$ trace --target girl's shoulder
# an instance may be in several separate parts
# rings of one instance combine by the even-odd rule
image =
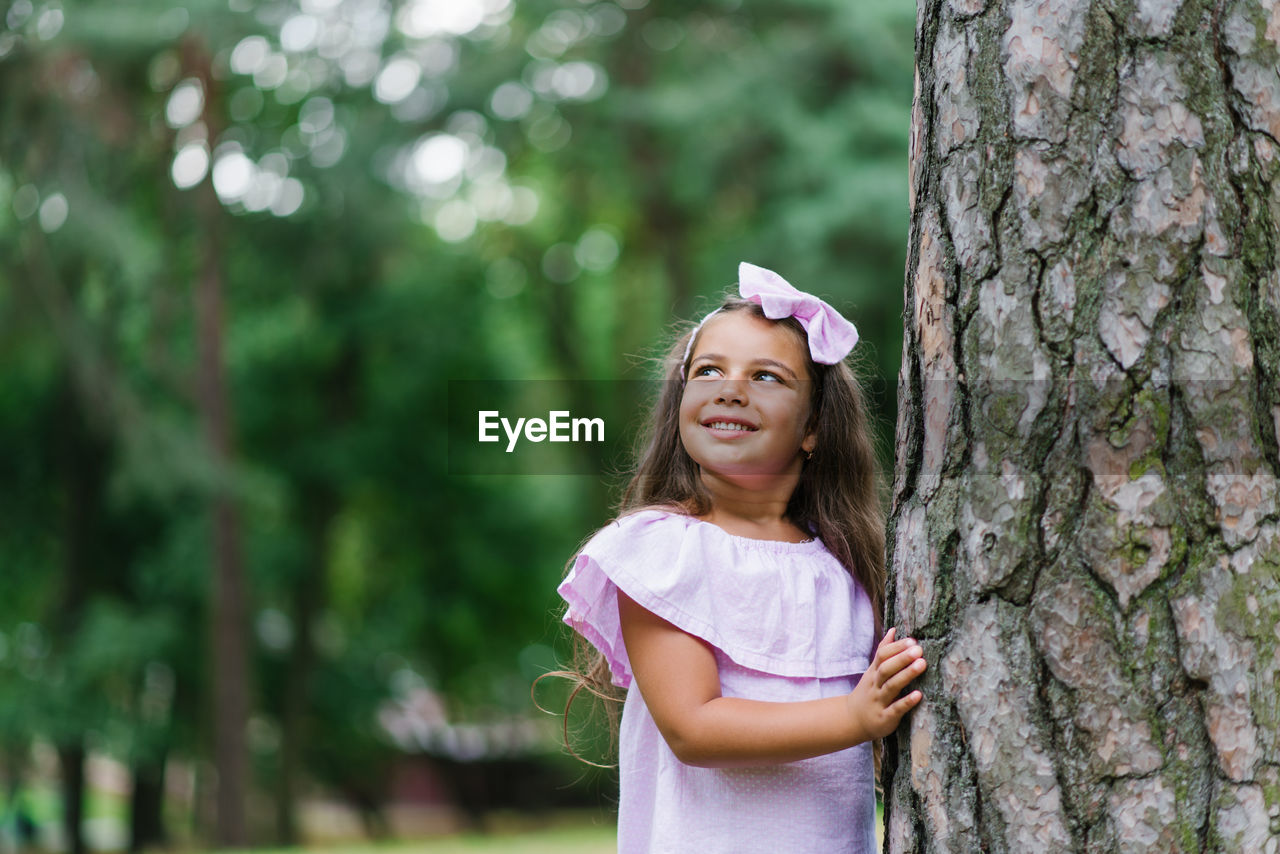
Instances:
[[[584,553],[596,553],[607,552],[634,558],[646,558],[655,549],[667,550],[680,540],[689,523],[696,520],[676,508],[666,507],[646,507],[624,513],[616,517],[594,532],[584,543],[579,552]]]
[[[652,505],[626,511],[616,516],[595,532],[595,536],[609,532],[634,532],[656,527],[672,529],[685,527],[690,521],[698,521],[678,507],[672,506]]]
[[[692,521],[697,521],[695,517],[689,514],[685,508],[678,505],[653,504],[643,506],[629,510],[619,516],[615,521],[626,519],[635,522],[653,522],[661,520],[672,520],[684,523]]]

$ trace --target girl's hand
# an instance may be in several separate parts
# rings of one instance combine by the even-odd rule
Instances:
[[[922,691],[916,690],[903,697],[899,696],[909,683],[927,669],[922,648],[912,639],[895,640],[896,628],[891,628],[879,644],[873,661],[853,691],[847,697],[850,712],[868,740],[887,736],[896,729],[903,715],[917,705],[923,698]]]

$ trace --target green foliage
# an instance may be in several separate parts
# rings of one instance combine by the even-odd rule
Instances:
[[[232,393],[236,467],[230,483],[243,514],[255,642],[255,715],[283,722],[300,633],[311,632],[317,652],[305,685],[308,773],[338,785],[345,774],[377,779],[392,754],[375,718],[397,671],[415,671],[450,698],[455,717],[529,712],[527,685],[560,645],[553,590],[576,544],[607,517],[617,478],[449,475],[444,416],[448,379],[643,379],[673,319],[695,319],[732,283],[739,259],[768,266],[845,310],[862,329],[885,426],[891,424],[906,223],[906,161],[914,6],[901,0],[614,4],[555,0],[519,2],[465,35],[414,35],[413,2],[112,2],[10,3],[0,37],[0,438],[13,451],[0,459],[0,694],[23,699],[0,708],[0,738],[10,744],[83,736],[124,758],[161,746],[189,758],[208,755],[209,498],[221,486],[193,400],[198,350],[192,285],[213,264],[225,292],[223,361]],[[222,179],[181,190],[202,150]],[[621,396],[601,403],[619,421],[634,414]],[[212,74],[194,107],[181,88]],[[269,777],[276,759],[269,744],[257,758]],[[312,606],[300,605],[299,590],[317,590]]]

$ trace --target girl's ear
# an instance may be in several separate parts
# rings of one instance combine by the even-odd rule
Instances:
[[[819,414],[815,406],[809,415],[806,427],[806,434],[802,442],[802,449],[808,452],[812,452],[816,448],[818,429],[819,431]]]
[[[806,427],[806,434],[802,442],[801,448],[807,453],[812,453],[816,447],[821,405],[818,398],[810,397],[810,411],[808,415]],[[816,376],[817,365],[811,362],[808,366],[812,382],[821,384],[822,376]],[[816,389],[821,390],[821,385],[817,385]]]
[[[817,439],[817,425],[812,419],[809,425],[809,429],[802,441],[801,449],[808,454],[812,454],[816,447]]]

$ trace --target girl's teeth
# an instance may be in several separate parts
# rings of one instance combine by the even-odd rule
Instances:
[[[709,426],[714,429],[733,430],[738,430],[747,431],[752,429],[748,426],[736,423],[726,422],[713,422]]]

